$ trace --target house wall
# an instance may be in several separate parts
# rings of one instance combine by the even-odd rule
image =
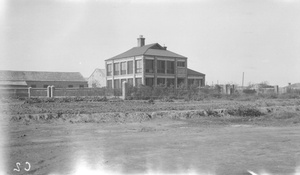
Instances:
[[[53,85],[57,88],[69,88],[69,85],[72,85],[74,89],[75,88],[79,88],[81,84],[84,87],[88,87],[88,83],[86,82],[67,81],[27,81],[28,87],[34,87],[34,84],[36,88],[44,88],[45,85],[51,86]]]
[[[179,78],[184,79],[184,83],[187,85],[188,81],[187,80],[187,59],[181,58],[168,57],[146,56],[136,56],[138,57],[134,57],[119,59],[106,61],[106,74],[107,72],[107,64],[111,64],[112,66],[112,75],[110,76],[106,76],[106,81],[112,81],[112,88],[116,88],[114,86],[114,82],[115,80],[119,81],[124,80],[128,81],[128,79],[133,79],[133,83],[134,87],[136,84],[136,80],[141,78],[142,84],[146,85],[146,78],[154,78],[154,86],[158,85],[157,84],[157,79],[160,78],[164,78],[166,83],[168,78],[169,79],[174,79],[175,86],[177,87],[177,79]],[[121,75],[114,75],[114,63],[117,63],[126,62],[126,67],[127,69],[127,62],[129,61],[133,61],[133,69],[134,69],[132,74],[128,74],[128,70],[126,69],[126,73],[127,74]],[[174,61],[174,74],[169,74],[166,72],[167,66],[166,62],[165,63],[165,73],[158,73],[157,71],[158,65],[157,67],[157,62],[158,60],[165,61],[170,61]],[[146,69],[146,60],[154,60],[154,72],[152,73],[147,73],[145,67]],[[136,73],[136,69],[135,60],[142,60],[142,72],[140,73]],[[177,67],[177,62],[179,61],[184,62],[185,66],[186,67]]]
[[[105,87],[106,85],[106,80],[105,69],[104,71],[97,69],[93,72],[93,73],[88,79],[88,87]]]

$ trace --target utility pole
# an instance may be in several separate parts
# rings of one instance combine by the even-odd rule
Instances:
[[[244,88],[244,73],[243,71],[242,80],[242,88]]]

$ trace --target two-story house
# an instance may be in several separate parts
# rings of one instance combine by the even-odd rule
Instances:
[[[187,68],[187,57],[180,55],[170,51],[165,47],[162,46],[157,43],[145,45],[145,39],[142,35],[138,39],[138,45],[127,51],[123,53],[106,60],[105,59],[106,73],[106,84],[108,88],[121,88],[124,81],[126,81],[133,86],[137,86],[141,84],[149,86],[155,86],[161,84],[167,85],[168,86],[173,85],[177,87],[181,84],[189,85],[193,84],[197,84],[199,86],[204,86],[205,82],[205,74],[194,71]]]

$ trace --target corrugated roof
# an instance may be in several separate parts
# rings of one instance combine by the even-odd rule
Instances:
[[[16,71],[4,70],[0,70],[0,80],[9,81],[86,81],[82,75],[78,72],[49,72],[29,71]]]
[[[205,74],[198,72],[188,68],[187,71],[188,76],[205,76]]]
[[[130,57],[144,55],[162,56],[169,57],[186,58],[186,57],[180,55],[170,51],[166,50],[161,46],[157,43],[152,44],[146,45],[145,45],[141,47],[135,47],[123,53],[111,58],[106,60],[114,60],[114,59]]]

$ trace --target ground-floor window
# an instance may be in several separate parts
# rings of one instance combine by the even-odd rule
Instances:
[[[178,78],[177,81],[177,85],[178,87],[183,86],[181,85],[185,83],[185,79],[183,78]]]
[[[79,85],[79,88],[84,88],[84,85]]]
[[[118,89],[121,88],[120,84],[120,80],[119,79],[115,79],[114,82],[114,89]]]
[[[167,78],[167,85],[169,88],[172,84],[174,87],[175,83],[175,79],[173,78]]]
[[[146,86],[148,86],[152,87],[154,84],[154,78],[146,78]]]
[[[157,78],[157,85],[162,85],[160,84],[165,85],[165,78]]]
[[[188,86],[193,86],[191,85],[196,86],[198,87],[201,86],[201,79],[188,79]]]
[[[133,78],[128,78],[127,82],[128,80],[128,85],[134,86],[133,85]]]
[[[107,88],[111,89],[112,87],[112,80],[107,80]]]
[[[136,78],[135,81],[136,81],[135,85],[138,86],[142,84],[142,78]]]

